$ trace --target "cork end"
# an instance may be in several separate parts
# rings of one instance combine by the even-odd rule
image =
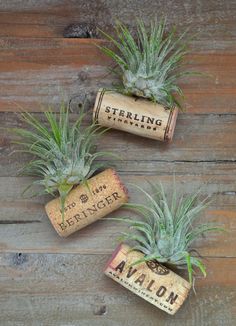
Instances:
[[[105,273],[107,269],[110,265],[111,261],[112,262],[119,252],[122,246],[122,244],[119,244],[116,248],[114,252],[113,252],[111,256],[107,262],[104,269],[104,273]]]
[[[116,171],[117,170],[111,169],[110,169],[112,172],[119,185],[119,186],[122,190],[126,196],[126,201],[127,203],[129,199],[129,195],[127,187],[125,186],[120,177]]]
[[[93,122],[99,124],[99,112],[103,96],[106,90],[105,88],[100,88],[97,93],[94,106],[93,109]]]
[[[175,315],[180,309],[184,304],[185,303],[188,296],[192,287],[190,283],[184,279],[182,279],[186,282],[183,283],[184,295],[184,299],[178,306],[174,311],[168,313],[171,315]]]
[[[178,108],[173,108],[175,109],[171,110],[167,127],[165,135],[165,138],[164,138],[166,142],[171,142],[173,138],[175,128],[178,114]]]

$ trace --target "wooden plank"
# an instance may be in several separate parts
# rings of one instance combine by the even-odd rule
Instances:
[[[134,295],[130,292],[104,276],[102,271],[110,255],[39,254],[20,254],[16,252],[9,254],[0,254],[0,298],[1,308],[0,323],[4,325],[71,325],[124,325],[139,326],[143,325],[148,321],[148,325],[155,326],[158,319],[158,325],[190,325],[194,326],[205,325],[234,325],[236,321],[236,311],[233,303],[236,298],[236,258],[211,258],[206,261],[208,275],[206,279],[197,279],[196,284],[197,296],[192,292],[189,297],[174,318],[170,318],[168,315]],[[227,277],[221,277],[227,273]]]
[[[126,230],[126,225],[119,222],[103,219],[85,228],[66,239],[62,239],[56,234],[49,221],[44,210],[44,204],[51,199],[49,196],[31,199],[22,199],[22,191],[30,183],[30,178],[1,178],[1,182],[4,186],[0,193],[0,204],[2,208],[0,214],[1,227],[0,230],[0,252],[10,252],[18,250],[24,252],[63,252],[86,253],[104,253],[111,252],[115,246],[119,232]],[[226,256],[230,257],[235,256],[236,236],[235,238],[236,220],[235,193],[236,179],[233,175],[223,176],[219,175],[211,176],[204,175],[194,176],[179,175],[175,177],[179,193],[188,194],[202,187],[202,194],[212,196],[212,202],[208,209],[202,216],[201,221],[210,221],[222,225],[231,232],[218,234],[210,234],[200,240],[196,244],[202,255],[209,256]],[[146,176],[132,175],[123,175],[122,177],[129,189],[131,202],[143,202],[145,199],[141,193],[129,184],[136,184],[148,190],[148,182],[162,182],[167,192],[172,191],[173,179],[172,175]],[[127,215],[133,216],[131,212],[118,211],[109,215],[112,217],[118,217],[123,215]]]
[[[79,94],[80,101],[87,94],[91,107],[95,100],[95,94],[100,87],[110,86],[115,81],[114,76],[108,74],[107,67],[112,64],[96,47],[93,40],[85,39],[64,39],[60,38],[46,39],[28,39],[13,38],[2,40],[1,45],[0,70],[0,86],[2,94],[0,101],[0,111],[17,111],[20,105],[24,110],[35,111],[40,111],[41,105],[58,104],[64,92],[69,98]],[[209,74],[209,77],[189,77],[181,82],[186,98],[186,106],[188,114],[231,113],[236,113],[234,95],[236,89],[235,76],[236,57],[235,53],[199,53],[195,52],[191,56],[192,65],[191,69]],[[96,40],[99,45],[103,40]]]
[[[207,116],[201,115],[192,116],[184,114],[180,114],[177,123],[177,127],[172,144],[163,144],[157,141],[147,139],[122,132],[111,130],[98,141],[98,149],[103,150],[113,151],[121,156],[121,160],[116,160],[111,157],[111,163],[116,165],[118,171],[134,174],[166,174],[166,171],[178,174],[206,174],[210,175],[219,174],[235,175],[235,141],[236,115],[211,115]],[[0,129],[0,144],[1,148],[0,167],[0,176],[16,176],[21,168],[31,157],[23,153],[13,152],[19,148],[12,143],[16,138],[7,128],[23,127],[19,114],[0,113],[0,119],[3,125],[6,129]],[[92,113],[88,113],[87,119],[91,121]],[[73,114],[72,120],[76,119],[76,114]],[[77,109],[74,107],[74,113]]]
[[[173,143],[169,144],[164,144],[157,141],[147,139],[123,132],[111,130],[98,141],[98,149],[119,153],[121,160],[116,160],[112,157],[110,163],[115,164],[119,171],[134,174],[166,174],[166,171],[178,174],[222,174],[235,175],[235,139],[236,115],[211,115],[207,116],[201,115],[192,115],[180,114],[177,123],[176,131],[174,137]],[[23,153],[13,152],[20,148],[12,143],[16,138],[7,128],[23,127],[19,114],[0,113],[0,117],[2,124],[6,129],[0,128],[0,144],[1,148],[0,167],[0,176],[16,176],[21,168],[32,157]],[[88,120],[92,118],[92,113],[88,115]],[[72,116],[72,120],[76,119],[76,114]]]
[[[46,3],[42,0],[38,1],[21,1],[20,10],[17,1],[0,2],[0,21],[3,26],[0,30],[0,35],[6,37],[17,35],[23,37],[31,37],[30,30],[32,31],[34,37],[42,37],[61,36],[63,30],[68,24],[82,22],[96,23],[101,28],[107,30],[111,30],[111,26],[117,17],[122,17],[122,20],[129,25],[133,26],[135,22],[135,17],[141,15],[144,20],[148,22],[155,12],[167,17],[168,24],[173,25],[177,25],[178,29],[182,30],[188,27],[195,32],[199,32],[197,39],[205,41],[203,47],[212,48],[216,46],[220,46],[220,40],[229,40],[231,44],[235,43],[235,24],[236,9],[234,0],[227,0],[226,4],[212,0],[208,1],[201,0],[197,2],[177,0],[173,3],[162,0],[157,2],[150,0],[146,1],[144,6],[141,0],[135,1],[135,3],[129,2],[122,3],[114,1],[109,1],[85,2],[81,0],[77,1],[54,0]]]
[[[236,172],[236,164],[233,162],[217,162],[191,161],[187,162],[179,161],[175,161],[171,162],[165,161],[130,160],[112,161],[107,161],[96,161],[99,162],[103,162],[107,164],[115,167],[118,172],[125,175],[130,174],[133,176],[136,175],[166,175],[167,170],[171,175],[199,175],[203,174],[209,177],[209,179],[214,178],[215,175],[234,175]],[[24,163],[28,161],[28,157],[22,155],[20,156],[15,156],[15,159],[12,158],[10,154],[6,158],[5,156],[5,160],[1,159],[0,170],[0,177],[14,177],[19,175],[21,169]]]
[[[22,22],[17,24],[18,23],[11,22],[3,23],[2,21],[12,20],[13,19],[24,19],[27,15],[27,20],[30,15],[25,14],[21,13],[15,14],[17,13],[8,14],[10,13],[4,13],[0,12],[0,19],[2,20],[0,23],[1,29],[0,34],[0,38],[8,38],[13,37],[26,38],[24,37],[35,38],[42,37],[47,38],[58,37],[62,37],[64,27],[59,25],[60,26],[54,26],[39,24],[32,23],[32,24]],[[42,13],[41,16],[42,18]]]
[[[127,160],[137,160],[170,161],[225,161],[234,162],[235,158],[235,135],[236,115],[210,116],[201,116],[181,115],[177,121],[173,142],[167,145],[159,143],[154,140],[150,141],[145,138],[132,136],[130,134],[117,131],[110,132],[104,135],[102,142],[100,142],[101,146],[104,150],[111,149],[111,145],[115,152],[120,153],[121,157]]]
[[[203,162],[235,163],[236,158],[235,153],[235,143],[236,115],[191,115],[181,114],[178,118],[173,142],[169,144],[164,144],[155,140],[151,140],[120,131],[111,130],[104,135],[99,141],[98,148],[100,150],[112,151],[119,154],[124,161],[129,162],[126,169],[132,170],[132,162],[140,161],[145,162],[151,161],[147,164],[162,164],[171,162],[175,163],[182,162]],[[1,146],[3,155],[0,160],[0,175],[16,175],[18,169],[30,158],[25,155],[20,153],[11,154],[17,147],[10,144],[14,139],[10,131],[4,129],[0,131]],[[7,128],[22,126],[18,116],[14,115],[1,115],[3,124]],[[87,117],[91,120],[91,114]],[[121,164],[117,162],[118,167]]]

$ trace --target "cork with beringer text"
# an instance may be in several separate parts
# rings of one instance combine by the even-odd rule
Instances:
[[[173,138],[178,112],[178,108],[170,109],[146,99],[123,95],[119,93],[112,91],[102,89],[98,92],[93,112],[93,118],[95,122],[102,126],[117,129],[145,137],[166,142],[170,142]]]
[[[62,219],[61,205],[59,197],[46,204],[45,208],[48,216],[53,226],[59,235],[63,237],[66,237],[101,218],[105,216],[118,208],[128,201],[128,193],[120,178],[113,169],[106,169],[106,170],[87,180],[87,184],[80,185],[73,189],[68,195],[65,202],[64,223]]]
[[[115,251],[105,267],[105,274],[137,295],[164,311],[172,315],[176,313],[187,297],[191,287],[190,283],[155,260],[141,263],[134,265],[133,264],[145,255],[138,251],[131,251],[130,247],[122,243]]]

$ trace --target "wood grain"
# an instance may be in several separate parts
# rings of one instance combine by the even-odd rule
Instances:
[[[236,262],[235,258],[236,238],[236,156],[235,152],[236,134],[236,67],[236,32],[235,28],[236,6],[233,0],[222,1],[142,0],[129,1],[103,0],[95,1],[54,0],[48,1],[38,0],[0,1],[0,125],[0,160],[0,303],[1,307],[0,324],[6,326],[46,326],[50,325],[69,326],[124,326],[161,325],[190,326],[231,326],[236,324],[236,311],[234,303],[236,299]],[[191,44],[190,69],[208,74],[204,77],[191,77],[180,81],[186,97],[186,112],[179,115],[173,143],[168,145],[116,131],[110,131],[98,143],[98,149],[111,150],[122,155],[123,161],[112,160],[125,183],[134,183],[148,190],[148,181],[162,182],[170,193],[172,189],[173,173],[175,174],[179,192],[187,195],[201,186],[203,194],[212,196],[212,202],[201,219],[222,223],[230,232],[217,235],[211,234],[197,242],[197,248],[204,257],[208,273],[207,279],[197,279],[196,287],[197,295],[192,294],[173,319],[105,277],[102,272],[106,262],[117,243],[116,238],[125,225],[104,219],[80,231],[67,239],[60,239],[52,228],[44,210],[44,205],[52,197],[22,198],[22,190],[34,179],[17,176],[17,171],[30,157],[19,153],[10,154],[17,148],[11,143],[14,138],[6,128],[23,126],[16,111],[28,110],[35,113],[42,120],[42,112],[49,103],[57,106],[62,98],[71,99],[75,119],[77,107],[87,97],[87,110],[92,109],[98,88],[109,86],[117,80],[106,70],[113,65],[98,49],[95,44],[105,44],[103,39],[66,39],[62,37],[64,29],[72,23],[92,23],[106,31],[112,32],[115,19],[120,18],[132,28],[135,22],[135,16],[139,15],[148,23],[155,12],[167,17],[168,28],[174,23],[180,33],[189,27],[191,33],[198,32]],[[131,201],[143,201],[142,196],[129,185]],[[110,215],[114,217],[121,215],[121,211]]]
[[[116,244],[121,231],[126,230],[126,225],[119,222],[103,219],[83,229],[66,239],[60,239],[52,227],[48,219],[44,210],[44,204],[51,199],[49,196],[31,199],[22,199],[22,191],[30,182],[30,178],[1,178],[2,183],[5,185],[0,194],[0,204],[2,208],[0,215],[0,219],[2,222],[0,230],[0,250],[3,252],[13,252],[17,250],[24,252],[58,252],[81,253],[111,253]],[[201,221],[210,221],[222,225],[229,232],[217,234],[210,234],[200,239],[196,244],[202,255],[220,257],[224,256],[231,257],[235,257],[235,249],[236,243],[235,232],[236,226],[235,211],[236,207],[235,198],[235,194],[236,178],[232,179],[232,176],[214,176],[208,175],[190,176],[176,175],[176,181],[178,185],[179,192],[183,194],[189,194],[202,187],[203,196],[210,195],[212,198],[212,202],[208,209],[202,216]],[[130,184],[134,184],[149,190],[148,182],[162,182],[167,192],[171,191],[173,184],[173,175],[143,176],[126,174],[121,176],[126,185],[127,183],[131,202],[144,202],[144,197]],[[109,215],[111,217],[118,217],[128,215],[132,216],[133,213],[120,210]]]
[[[236,267],[236,258],[222,259],[208,258],[207,265],[208,275],[207,279],[201,278],[196,280],[196,286],[197,294],[191,293],[189,298],[175,317],[171,317],[138,297],[106,277],[103,273],[103,269],[110,255],[38,254],[22,254],[16,252],[9,254],[1,254],[0,267],[0,296],[1,308],[0,323],[6,325],[14,325],[16,320],[18,326],[33,325],[79,325],[83,326],[92,325],[120,325],[141,326],[148,322],[149,326],[159,325],[197,326],[202,325],[234,325],[236,321],[236,313],[233,303],[236,299],[235,291]],[[222,277],[227,270],[227,277]],[[186,277],[186,273],[181,275]]]
[[[234,0],[227,0],[225,3],[218,1],[211,0],[207,1],[202,0],[195,2],[189,0],[185,1],[179,0],[175,1],[165,0],[156,1],[148,0],[138,0],[131,2],[127,0],[123,1],[109,0],[89,1],[85,2],[81,0],[74,1],[72,0],[54,0],[47,2],[42,0],[34,1],[27,1],[21,1],[20,8],[17,1],[2,1],[0,4],[0,22],[3,25],[0,30],[0,35],[7,37],[16,36],[23,37],[49,37],[53,36],[60,37],[63,30],[68,24],[82,22],[95,23],[101,28],[105,30],[110,30],[116,18],[122,17],[124,22],[130,26],[135,25],[135,17],[140,16],[148,23],[154,12],[167,18],[168,25],[177,25],[178,29],[183,30],[188,27],[193,33],[198,32],[197,39],[205,41],[201,48],[205,48],[222,47],[220,41],[227,41],[232,44],[235,43],[235,25],[236,9]]]
[[[25,110],[34,111],[40,111],[42,105],[55,104],[59,103],[64,92],[69,99],[74,96],[78,96],[77,103],[86,96],[92,109],[95,100],[95,96],[99,88],[110,86],[114,81],[114,76],[108,73],[107,66],[112,66],[112,62],[103,55],[95,44],[104,44],[103,40],[75,39],[54,39],[9,38],[1,41],[0,72],[0,87],[3,94],[0,100],[0,111],[17,111],[20,107]],[[235,115],[235,102],[233,96],[236,90],[235,76],[236,52],[230,53],[212,53],[208,51],[207,53],[194,52],[190,57],[192,64],[190,70],[208,74],[201,77],[187,77],[180,83],[186,97],[185,104],[188,114],[230,113]]]
[[[123,160],[126,162],[128,170],[134,171],[133,165],[137,165],[139,161],[152,163],[146,163],[154,165],[158,173],[158,164],[170,163],[193,162],[197,163],[206,162],[210,163],[215,162],[228,164],[228,169],[233,168],[236,160],[235,150],[236,126],[236,115],[194,115],[180,114],[178,118],[174,138],[172,143],[166,144],[118,131],[112,130],[106,133],[98,142],[98,150],[112,151],[119,154],[121,158],[121,162],[112,160],[119,167],[121,163],[125,167]],[[2,157],[0,161],[0,175],[16,175],[18,171],[29,158],[29,157],[21,153],[14,153],[18,146],[13,146],[12,141],[16,139],[9,130],[3,129],[0,133]],[[6,114],[2,115],[4,126],[9,128],[22,126],[18,116]],[[148,173],[148,168],[142,168]],[[198,166],[196,165],[194,169],[197,170]]]

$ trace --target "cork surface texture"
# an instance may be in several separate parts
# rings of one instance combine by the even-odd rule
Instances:
[[[103,0],[92,1],[72,0],[37,0],[5,1],[1,0],[0,8],[0,126],[0,158],[0,301],[1,308],[0,325],[7,326],[165,326],[236,326],[236,153],[235,149],[236,139],[236,27],[235,23],[236,11],[235,0],[217,1],[193,0],[135,0],[131,1]],[[133,29],[138,13],[148,25],[154,12],[166,17],[168,28],[174,25],[180,34],[188,27],[190,36],[197,35],[191,43],[191,54],[185,59],[192,62],[188,69],[204,73],[206,77],[188,76],[179,82],[185,97],[185,110],[179,112],[172,142],[168,143],[150,139],[112,128],[97,141],[98,150],[114,152],[122,157],[111,162],[129,191],[130,202],[143,202],[143,196],[129,184],[135,184],[149,191],[149,182],[162,182],[167,192],[171,193],[174,173],[179,194],[188,195],[201,188],[203,195],[212,197],[211,204],[200,218],[202,222],[213,222],[221,225],[230,232],[217,235],[211,233],[194,244],[202,257],[207,270],[207,278],[198,276],[195,283],[196,295],[191,290],[184,303],[174,316],[169,315],[104,275],[104,267],[118,244],[117,239],[120,233],[128,230],[126,225],[103,218],[65,238],[58,236],[46,214],[45,204],[54,199],[50,196],[24,198],[22,191],[36,179],[19,175],[18,172],[31,157],[16,151],[15,136],[6,129],[23,126],[17,112],[24,110],[34,113],[41,121],[45,121],[42,111],[49,105],[58,109],[63,93],[71,102],[73,122],[77,117],[78,107],[86,96],[88,113],[85,124],[92,122],[92,112],[98,90],[116,85],[119,79],[107,70],[115,66],[95,45],[109,45],[100,34],[97,38],[64,38],[64,31],[71,24],[94,24],[106,32],[112,33],[114,22],[118,18]],[[120,209],[108,214],[112,218],[128,215]],[[179,276],[187,279],[186,271],[178,271]],[[82,28],[82,35],[89,35],[89,30]],[[81,37],[81,26],[78,30]]]
[[[108,169],[100,173],[89,179],[87,185],[80,185],[71,191],[67,197],[65,204],[64,222],[62,219],[61,206],[59,198],[50,201],[45,207],[48,216],[53,226],[59,235],[63,237],[66,237],[114,211],[115,210],[128,201],[128,194],[126,189],[116,172],[112,169]]]
[[[154,139],[161,141],[171,141],[173,137],[178,113],[178,109],[171,110],[145,99],[137,98],[130,96],[123,95],[119,93],[104,89],[100,89],[97,95],[93,113],[94,121],[96,121],[103,126],[113,128],[132,133],[136,135]]]
[[[109,277],[136,294],[157,307],[172,315],[176,313],[187,297],[191,286],[187,281],[156,261],[153,261],[132,266],[132,264],[142,258],[144,255],[137,251],[129,251],[132,249],[128,246],[123,244],[117,248],[111,259],[108,263],[104,272]]]

